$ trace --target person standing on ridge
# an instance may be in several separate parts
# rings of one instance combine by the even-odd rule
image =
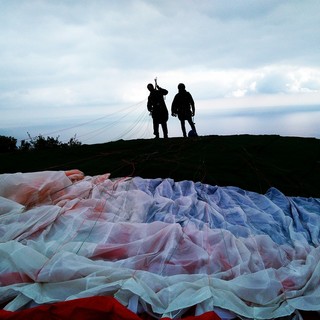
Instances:
[[[185,125],[185,121],[189,121],[188,122],[192,130],[189,132],[189,136],[198,136],[196,130],[195,125],[192,118],[195,114],[195,104],[192,96],[189,92],[185,90],[185,86],[182,82],[178,86],[179,92],[176,94],[172,103],[171,112],[173,117],[176,117],[178,115],[179,120],[180,120],[183,137],[187,137]]]
[[[158,86],[156,79],[155,80],[155,87],[150,83],[146,86],[150,92],[148,97],[147,108],[151,115],[153,119],[153,127],[155,138],[159,138],[159,124],[162,128],[164,138],[168,138],[168,132],[167,123],[169,116],[168,110],[165,103],[164,98],[168,93],[168,91]]]

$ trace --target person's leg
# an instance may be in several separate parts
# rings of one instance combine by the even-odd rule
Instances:
[[[191,128],[195,133],[197,136],[197,133],[194,122],[193,122],[191,117],[187,119],[188,122]]]
[[[164,138],[168,138],[168,133],[167,122],[162,122],[161,124],[163,132],[163,134]]]
[[[155,138],[159,138],[159,122],[155,119],[153,119],[153,125]]]
[[[186,132],[185,124],[185,120],[180,119],[182,120],[180,120],[182,132],[183,133],[183,137],[187,137]]]

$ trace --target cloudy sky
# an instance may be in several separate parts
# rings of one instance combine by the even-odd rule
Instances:
[[[157,77],[159,85],[169,90],[166,102],[169,110],[179,82],[183,82],[194,97],[196,104],[195,122],[200,135],[251,134],[272,134],[320,137],[320,0],[314,0],[156,0],[0,0],[0,135],[13,136],[19,140],[32,136],[43,135],[58,136],[63,140],[75,136],[84,143],[96,143],[118,139],[153,138],[151,120],[146,108],[148,92],[146,85]],[[179,120],[169,117],[169,136],[181,136]]]

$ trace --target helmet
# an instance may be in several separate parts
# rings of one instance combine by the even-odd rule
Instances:
[[[178,89],[181,90],[185,90],[185,85],[183,83],[179,83],[178,85]]]

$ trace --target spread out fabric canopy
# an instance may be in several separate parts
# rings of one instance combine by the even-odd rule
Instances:
[[[108,303],[120,305],[133,314],[148,314],[153,317],[178,318],[193,308],[195,316],[228,319],[240,316],[252,319],[271,319],[292,314],[298,310],[320,311],[320,199],[295,197],[288,197],[272,187],[264,196],[235,187],[221,187],[186,181],[177,182],[171,179],[111,178],[109,174],[90,177],[77,170],[67,172],[59,171],[7,174],[0,174],[0,303],[3,307],[0,314],[3,318],[43,307],[90,297],[108,297]]]

